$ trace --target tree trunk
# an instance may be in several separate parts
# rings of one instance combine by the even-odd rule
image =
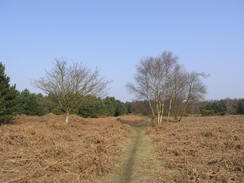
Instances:
[[[187,101],[185,105],[184,107],[183,105],[183,110],[178,121],[180,122],[185,114],[187,108],[189,104],[189,101]]]
[[[180,116],[179,121],[179,123],[182,119],[183,115],[184,115],[189,104],[190,98],[190,96],[192,92],[192,85],[190,82],[189,92],[188,93],[187,100],[185,106],[183,106],[183,110]]]
[[[160,118],[160,124],[162,124],[164,112],[164,103],[162,104],[161,105]]]
[[[69,112],[67,112],[66,114],[65,121],[67,125],[69,122]]]
[[[152,105],[150,100],[148,98],[149,102],[149,106],[151,110],[153,118],[154,120],[155,116],[155,113]]]
[[[162,124],[163,115],[164,109],[164,104],[163,104],[160,102],[158,102],[157,107],[157,123],[158,125]]]
[[[160,112],[158,108],[157,113],[157,123],[159,126],[160,122]]]
[[[171,97],[168,111],[167,121],[168,123],[171,112],[172,105],[173,97]]]

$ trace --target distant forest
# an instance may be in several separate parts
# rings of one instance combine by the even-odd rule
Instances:
[[[186,111],[186,115],[191,114],[200,114],[204,116],[219,115],[234,114],[232,115],[240,114],[244,114],[244,98],[238,99],[233,99],[228,98],[219,100],[200,101],[190,104]],[[137,114],[150,115],[149,112],[149,108],[150,108],[147,101],[135,101],[130,103],[130,110],[133,113]],[[166,110],[164,115],[168,115]]]

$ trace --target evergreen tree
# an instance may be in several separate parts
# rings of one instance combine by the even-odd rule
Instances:
[[[126,102],[125,105],[127,109],[127,113],[129,114],[132,113],[132,103],[130,102]]]
[[[0,123],[4,123],[8,122],[15,113],[16,111],[16,100],[17,92],[15,88],[15,84],[14,86],[10,86],[10,79],[5,73],[5,69],[4,65],[0,62]]]
[[[116,111],[116,106],[117,108],[116,103],[116,99],[113,97],[107,97],[104,99],[104,103],[106,112],[105,111],[106,116],[114,116]]]
[[[206,115],[225,115],[227,112],[227,108],[224,100],[221,100],[217,101],[209,102],[206,106],[202,107],[201,108],[201,114],[205,116]]]
[[[81,100],[82,102],[79,107],[78,112],[78,114],[84,117],[96,117],[105,115],[105,107],[103,103],[102,99],[98,98],[94,96],[85,96],[84,98],[83,96]]]
[[[43,100],[40,95],[38,95],[31,93],[30,92],[28,89],[26,89],[21,92],[20,93],[17,98],[18,106],[18,112],[19,114],[34,115],[43,115],[48,113],[48,111],[47,107],[40,103],[42,102],[40,101]],[[40,99],[42,99],[41,100],[37,100]]]
[[[118,116],[123,115],[128,113],[128,104],[126,104],[118,100],[117,100],[113,97],[107,97],[104,99],[98,98],[94,96],[84,96],[86,97],[82,97],[81,101],[82,101],[78,109],[77,114],[82,116],[85,117],[90,117],[109,116]]]
[[[127,104],[125,104],[122,102],[117,100],[116,103],[116,108],[114,116],[118,116],[128,114],[128,109],[126,105]]]

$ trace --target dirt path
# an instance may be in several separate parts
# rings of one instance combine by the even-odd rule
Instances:
[[[133,131],[133,135],[129,139],[129,140],[125,146],[127,152],[121,158],[121,162],[117,165],[117,169],[114,173],[107,176],[101,179],[98,183],[150,183],[157,182],[159,176],[159,172],[161,169],[159,160],[153,155],[153,145],[148,135],[146,135],[143,129],[143,124],[138,126],[134,125],[132,127]]]

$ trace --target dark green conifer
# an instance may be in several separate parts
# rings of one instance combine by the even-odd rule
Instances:
[[[5,69],[4,65],[0,62],[0,124],[8,122],[15,113],[16,111],[16,100],[17,92],[15,88],[15,85],[13,86],[10,85],[10,79],[5,73]]]

